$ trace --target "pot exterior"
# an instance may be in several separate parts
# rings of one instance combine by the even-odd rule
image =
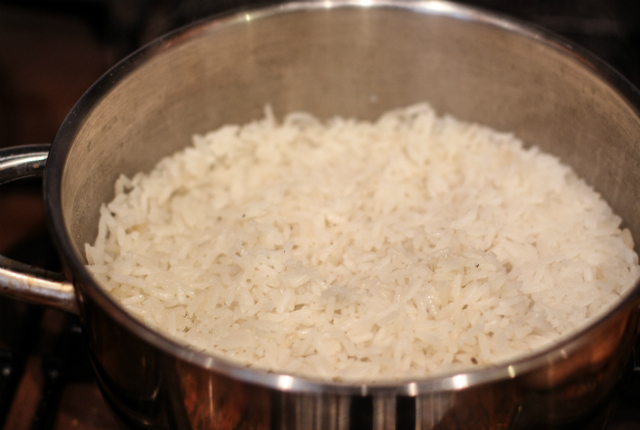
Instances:
[[[325,392],[305,393],[275,389],[245,382],[176,357],[153,346],[113,320],[99,305],[85,301],[83,311],[95,370],[104,396],[124,425],[132,429],[228,429],[337,430],[360,429],[410,430],[499,429],[538,429],[574,422],[582,417],[603,400],[618,381],[626,363],[636,334],[638,316],[635,309],[626,310],[575,342],[590,344],[589,348],[580,348],[564,359],[516,376],[463,389],[441,390],[413,395],[386,393],[362,395]]]
[[[511,363],[468,373],[388,385],[338,385],[251,371],[187,349],[145,327],[114,302],[84,268],[84,244],[95,240],[100,205],[112,199],[115,178],[151,169],[159,159],[188,145],[191,134],[203,133],[227,123],[243,123],[261,116],[265,104],[270,103],[278,116],[294,110],[307,110],[325,119],[336,115],[373,119],[386,110],[427,100],[440,112],[516,133],[523,141],[558,156],[604,196],[636,238],[640,237],[640,204],[635,197],[640,177],[640,95],[625,80],[590,56],[552,36],[501,18],[449,3],[409,1],[309,2],[283,5],[212,19],[165,37],[127,59],[98,81],[75,107],[59,131],[49,156],[45,178],[45,196],[50,225],[75,282],[80,312],[98,379],[105,397],[125,425],[132,428],[188,429],[527,429],[576,420],[604,398],[619,378],[637,332],[640,293],[638,287],[607,315],[573,337],[538,354]]]

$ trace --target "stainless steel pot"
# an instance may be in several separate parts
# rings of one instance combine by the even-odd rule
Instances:
[[[637,333],[640,290],[638,286],[605,316],[564,342],[513,363],[434,378],[379,384],[329,383],[247,369],[174,343],[134,319],[110,298],[84,267],[84,245],[96,236],[99,205],[113,197],[113,183],[119,175],[148,170],[161,158],[185,146],[193,133],[202,133],[228,123],[241,123],[261,116],[264,104],[271,103],[278,115],[301,108],[322,117],[338,115],[372,119],[388,109],[426,100],[441,112],[517,133],[522,139],[560,157],[603,194],[636,238],[640,238],[640,204],[636,196],[640,183],[640,94],[625,79],[588,53],[544,31],[471,8],[439,1],[335,0],[291,3],[212,18],[163,37],[121,62],[91,87],[69,114],[51,145],[7,149],[0,154],[0,183],[44,172],[44,196],[49,224],[67,267],[66,278],[0,258],[0,293],[80,314],[100,388],[122,422],[133,428],[218,429],[525,429],[571,421],[585,414],[606,396],[619,378]]]

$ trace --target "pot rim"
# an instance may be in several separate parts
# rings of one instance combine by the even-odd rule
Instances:
[[[121,60],[92,85],[71,110],[58,131],[48,156],[44,182],[44,196],[47,219],[55,241],[76,282],[91,286],[82,293],[87,294],[115,320],[153,346],[190,364],[223,374],[238,380],[278,390],[305,393],[331,393],[347,395],[403,395],[412,396],[439,391],[459,390],[492,382],[508,380],[563,360],[578,350],[580,345],[593,329],[606,323],[616,314],[637,310],[640,299],[640,283],[630,289],[615,306],[580,330],[554,344],[506,363],[454,372],[443,373],[428,377],[376,382],[335,382],[249,368],[226,359],[193,350],[155,331],[127,312],[102,289],[84,265],[84,257],[76,252],[63,218],[61,199],[61,183],[66,160],[74,141],[94,107],[121,81],[148,61],[197,34],[213,33],[219,28],[236,25],[249,20],[266,19],[273,15],[345,8],[384,8],[471,21],[499,28],[555,50],[581,64],[615,91],[640,118],[640,93],[627,79],[594,55],[555,34],[531,24],[478,8],[437,0],[312,0],[308,1],[295,1],[252,9],[242,9],[203,19],[168,33]]]

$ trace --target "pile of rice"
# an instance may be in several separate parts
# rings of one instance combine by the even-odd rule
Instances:
[[[324,123],[306,113],[291,113],[280,124],[267,107],[265,118],[242,126],[229,125],[204,136],[194,136],[192,146],[160,162],[152,172],[118,179],[114,201],[102,207],[96,244],[85,246],[89,269],[117,301],[148,325],[190,347],[257,368],[329,380],[368,381],[421,377],[504,361],[557,341],[611,307],[638,280],[640,269],[629,230],[620,230],[620,221],[601,197],[554,157],[523,146],[514,136],[447,117],[440,117],[425,103],[385,113],[376,123],[337,118]]]

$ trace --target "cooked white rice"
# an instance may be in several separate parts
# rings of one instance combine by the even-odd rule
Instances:
[[[264,119],[243,126],[229,125],[206,135],[193,137],[193,146],[161,161],[151,173],[117,180],[115,200],[102,208],[96,243],[85,247],[89,268],[118,302],[147,324],[185,345],[253,367],[329,380],[368,381],[418,377],[504,361],[557,341],[611,307],[638,280],[640,269],[629,230],[619,230],[620,221],[601,197],[555,158],[534,148],[525,149],[514,136],[435,114],[428,105],[422,104],[386,113],[375,123],[337,118],[324,123],[306,113],[292,113],[280,125],[268,108]]]

